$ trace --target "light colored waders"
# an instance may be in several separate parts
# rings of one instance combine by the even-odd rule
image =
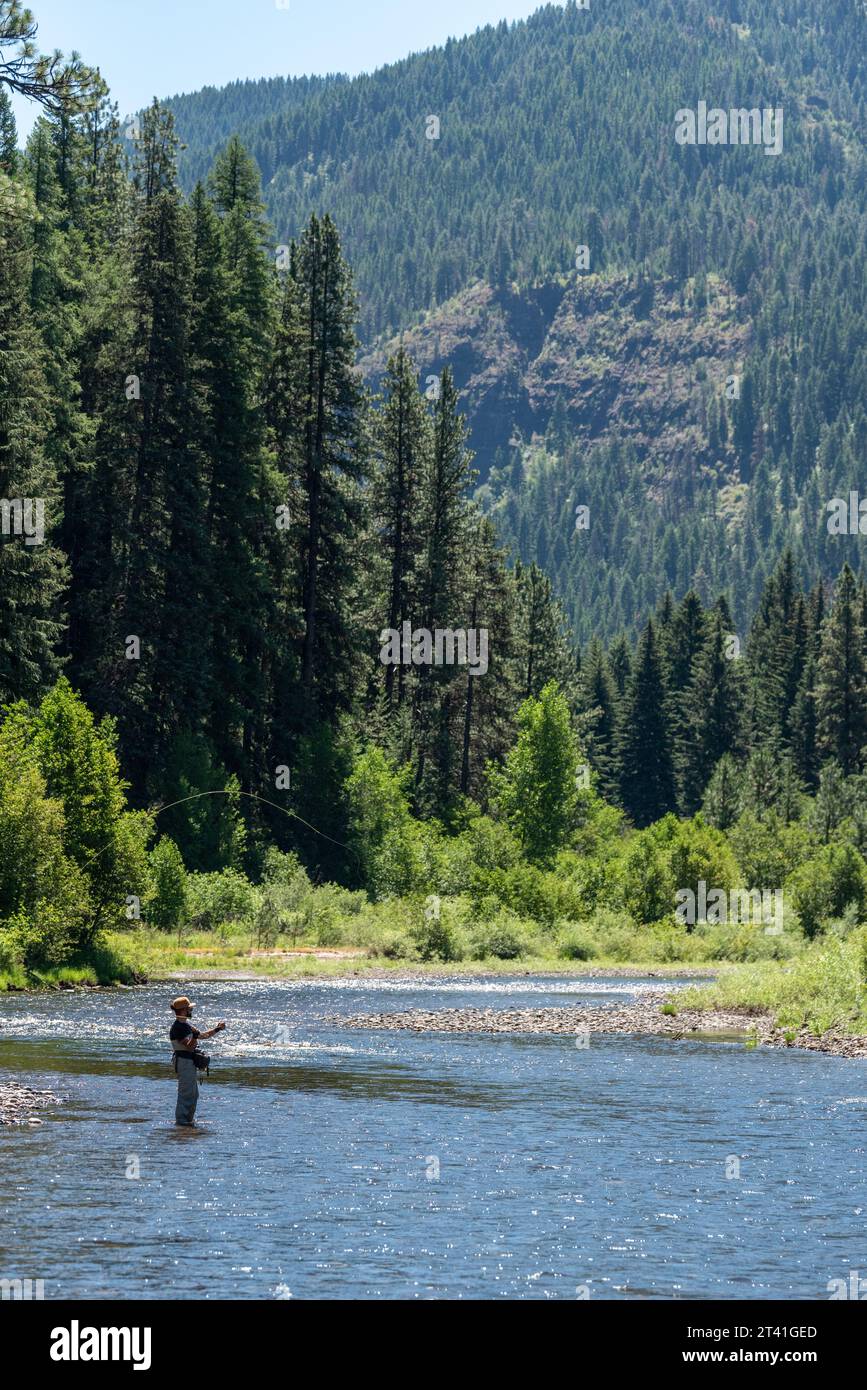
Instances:
[[[199,1093],[199,1087],[197,1079],[197,1067],[191,1055],[185,1055],[178,1051],[176,1066],[178,1081],[178,1088],[176,1110],[176,1123],[180,1125],[193,1125]]]

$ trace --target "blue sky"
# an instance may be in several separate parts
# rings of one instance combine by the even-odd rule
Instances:
[[[350,0],[28,0],[39,25],[39,42],[43,51],[77,49],[88,62],[100,68],[124,117],[147,104],[154,95],[164,97],[245,78],[367,71],[490,23],[526,17],[540,7],[539,0]],[[21,137],[27,134],[34,118],[31,104],[15,101]]]

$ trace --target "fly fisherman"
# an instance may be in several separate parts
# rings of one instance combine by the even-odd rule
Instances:
[[[194,1055],[199,1039],[207,1039],[224,1030],[227,1025],[222,1021],[209,1031],[200,1032],[193,1027],[190,1021],[194,1005],[185,995],[175,999],[170,1006],[175,1014],[175,1021],[171,1027],[169,1035],[173,1051],[173,1062],[178,1078],[178,1089],[176,1111],[176,1125],[189,1127],[193,1125],[199,1092],[197,1077],[198,1066]]]

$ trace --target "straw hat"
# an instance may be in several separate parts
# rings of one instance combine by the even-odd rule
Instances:
[[[173,1011],[177,1012],[181,1010],[189,1010],[195,1007],[191,1000],[186,996],[179,996],[171,1002],[170,1007]]]

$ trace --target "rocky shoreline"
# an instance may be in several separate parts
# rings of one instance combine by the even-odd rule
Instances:
[[[584,1035],[595,1033],[661,1035],[675,1040],[696,1038],[726,1041],[753,1041],[761,1046],[802,1048],[850,1058],[867,1058],[867,1038],[830,1031],[819,1037],[803,1028],[794,1033],[776,1027],[770,1015],[751,1009],[681,1009],[675,1014],[662,1012],[664,1005],[671,1002],[671,995],[655,991],[625,1005],[528,1009],[489,1009],[465,1008],[356,1015],[339,1020],[345,1027],[420,1032]]]
[[[0,1126],[41,1125],[42,1121],[35,1112],[40,1109],[59,1104],[59,1097],[50,1092],[37,1090],[21,1085],[16,1082],[0,1082]]]

